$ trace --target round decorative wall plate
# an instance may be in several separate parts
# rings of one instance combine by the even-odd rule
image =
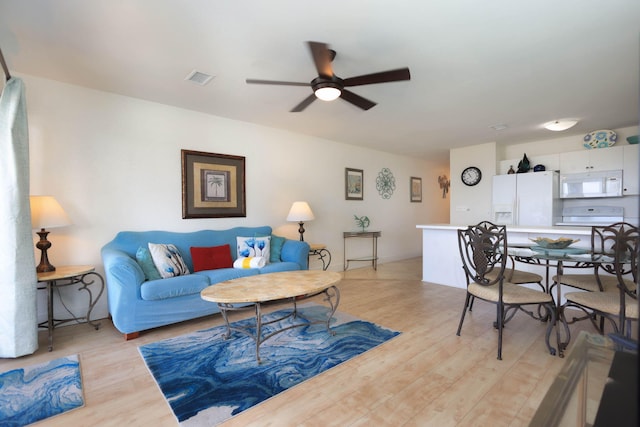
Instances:
[[[376,179],[376,188],[380,195],[384,199],[389,199],[392,195],[396,187],[395,179],[391,171],[387,168],[383,168],[379,173]]]
[[[617,135],[615,131],[609,130],[598,130],[591,132],[584,136],[584,147],[588,149],[606,148],[611,146],[615,144],[617,140]]]

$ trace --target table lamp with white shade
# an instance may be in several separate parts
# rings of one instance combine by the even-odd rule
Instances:
[[[304,241],[303,235],[305,231],[304,226],[304,221],[309,221],[315,219],[314,215],[309,206],[307,202],[303,201],[295,201],[292,206],[287,217],[287,221],[294,221],[299,223],[299,227],[300,241]]]
[[[47,250],[51,247],[51,243],[46,239],[49,232],[45,229],[67,226],[71,224],[70,219],[55,198],[51,196],[30,196],[31,216],[32,228],[35,230],[41,230],[36,232],[40,237],[40,239],[35,246],[41,250],[41,258],[40,263],[35,270],[39,273],[55,271],[55,267],[51,265],[48,259]]]

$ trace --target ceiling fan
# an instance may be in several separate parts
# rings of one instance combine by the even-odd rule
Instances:
[[[310,86],[314,92],[292,109],[291,112],[301,112],[317,98],[327,101],[331,101],[339,97],[364,110],[371,108],[377,104],[344,88],[348,87],[406,80],[410,80],[410,72],[408,67],[342,79],[333,73],[331,64],[336,55],[335,51],[328,48],[328,44],[309,41],[308,43],[318,74],[310,83],[252,79],[246,79],[247,84],[262,84],[296,86]]]

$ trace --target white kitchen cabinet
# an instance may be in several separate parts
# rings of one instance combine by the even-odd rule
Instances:
[[[640,195],[640,176],[639,172],[640,154],[639,145],[624,145],[623,147],[624,158],[623,162],[624,166],[623,177],[623,195]]]
[[[566,152],[560,154],[560,169],[561,173],[573,173],[597,171],[619,170],[624,168],[624,146],[615,146],[606,148]]]

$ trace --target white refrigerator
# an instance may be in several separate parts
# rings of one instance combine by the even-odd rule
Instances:
[[[493,176],[492,198],[493,222],[497,224],[527,226],[551,226],[561,221],[562,211],[562,202],[559,196],[559,173],[551,171],[499,175]]]

